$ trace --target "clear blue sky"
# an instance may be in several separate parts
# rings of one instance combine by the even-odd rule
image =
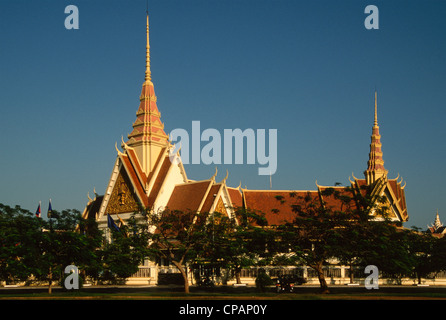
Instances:
[[[406,226],[424,227],[433,222],[437,208],[446,223],[445,145],[446,91],[446,0],[402,1],[192,0],[149,0],[152,76],[166,133],[176,128],[190,129],[193,120],[200,120],[202,129],[278,129],[278,169],[272,180],[273,189],[315,190],[315,180],[321,185],[348,184],[350,175],[362,178],[367,165],[374,106],[374,89],[378,90],[378,114],[385,164],[391,179],[399,175],[407,182],[406,195],[410,219]],[[87,201],[87,192],[103,194],[116,158],[115,143],[130,134],[138,106],[145,65],[145,19],[146,1],[55,0],[35,1],[0,0],[0,202],[35,210],[41,199],[44,213],[51,197],[54,209],[74,208],[82,210]],[[217,179],[222,179],[229,168],[228,185],[236,186],[241,183],[251,189],[269,189],[269,177],[256,175],[258,166],[220,165]],[[190,179],[207,179],[215,172],[215,165],[187,165],[186,170]],[[71,4],[79,6],[79,30],[66,30],[64,8]],[[371,3],[379,8],[379,30],[366,30],[364,8]]]

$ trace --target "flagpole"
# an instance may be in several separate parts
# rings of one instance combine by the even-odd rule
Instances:
[[[52,242],[52,238],[51,235],[54,231],[53,232],[52,219],[52,210],[51,199],[49,199],[49,204],[47,214],[47,218],[49,218],[50,226],[50,238]],[[48,293],[51,294],[52,292],[52,287],[53,273],[52,266],[50,263],[49,270],[49,284]]]
[[[52,228],[53,230],[52,225],[52,210],[51,199],[49,199],[49,205],[47,213],[47,217],[49,218],[50,225],[50,229],[51,233],[53,231]]]
[[[39,203],[38,207],[36,211],[36,217],[40,218],[41,216],[41,201],[39,201]]]
[[[47,213],[47,217],[50,218],[51,218],[52,214],[52,208],[51,199],[49,199],[49,204]]]

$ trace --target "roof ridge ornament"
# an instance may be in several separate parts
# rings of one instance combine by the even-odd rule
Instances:
[[[117,146],[117,142],[115,142],[115,148],[118,153],[118,155],[123,155],[123,153],[119,150]]]
[[[228,178],[229,174],[228,170],[226,170],[226,174],[225,179],[224,177],[220,183],[226,183],[226,181]]]
[[[216,166],[215,171],[215,172],[211,179],[213,179],[215,182],[216,175],[217,177],[218,169]]]
[[[121,140],[122,142],[121,147],[125,150],[130,147],[124,142],[123,136],[121,136]]]

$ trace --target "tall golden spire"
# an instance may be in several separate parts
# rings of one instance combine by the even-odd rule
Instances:
[[[387,176],[387,171],[384,167],[384,163],[382,149],[382,145],[380,140],[380,136],[378,123],[377,116],[377,93],[375,89],[375,101],[374,124],[372,130],[369,158],[368,163],[368,167],[364,174],[366,178],[367,184],[372,184],[378,179],[383,176]]]
[[[146,26],[146,64],[145,77],[145,81],[151,81],[150,59],[150,52],[149,33],[149,16],[147,11]]]
[[[168,144],[168,137],[164,130],[164,124],[160,121],[161,114],[158,109],[154,86],[151,78],[150,61],[149,28],[149,18],[147,12],[146,23],[146,57],[145,80],[143,84],[140,99],[140,104],[136,114],[136,120],[133,124],[133,130],[128,136],[128,141],[126,145],[134,149],[138,157],[143,171],[147,174],[151,172],[160,153]]]

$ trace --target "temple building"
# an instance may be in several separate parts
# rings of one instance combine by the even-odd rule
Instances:
[[[435,221],[427,228],[427,232],[433,235],[433,236],[441,238],[442,237],[446,234],[446,226],[443,225],[440,220],[438,210],[437,211]]]
[[[264,213],[269,225],[277,225],[293,219],[293,213],[290,206],[293,200],[289,194],[309,194],[323,201],[321,192],[329,186],[316,185],[315,190],[250,190],[239,187],[230,187],[226,185],[227,175],[222,181],[216,181],[216,173],[207,180],[196,181],[189,179],[182,163],[179,151],[173,155],[174,147],[165,131],[158,106],[150,66],[149,19],[147,14],[146,31],[146,58],[145,75],[133,129],[125,142],[123,138],[119,148],[116,144],[117,156],[104,195],[96,195],[94,199],[90,198],[83,213],[84,218],[90,217],[96,219],[100,228],[107,234],[107,222],[109,216],[123,224],[141,206],[155,213],[166,209],[184,211],[190,210],[198,212],[218,212],[233,216],[235,210],[240,207]],[[369,190],[372,194],[386,197],[390,208],[389,216],[392,220],[403,222],[408,220],[404,188],[399,177],[392,179],[388,178],[388,172],[384,167],[383,155],[377,116],[377,96],[375,92],[375,115],[372,131],[369,158],[363,179],[352,177],[350,187],[332,186],[341,192],[347,192],[353,196],[362,192],[364,186],[370,186]],[[149,272],[139,277],[150,283],[156,283],[157,279],[155,272]],[[151,261],[144,264],[152,270],[159,270]],[[329,203],[335,207],[341,203]]]

